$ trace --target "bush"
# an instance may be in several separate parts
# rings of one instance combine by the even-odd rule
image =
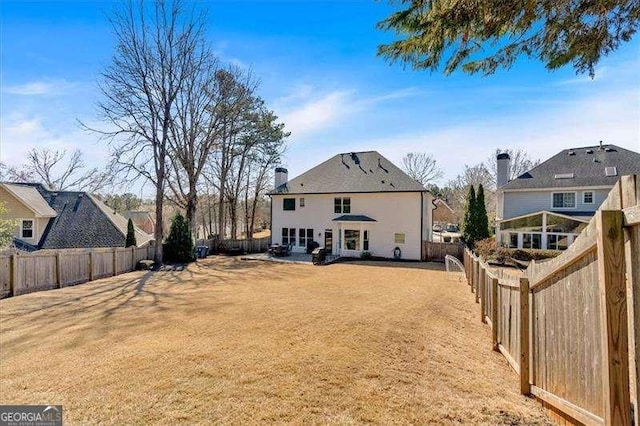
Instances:
[[[164,256],[167,261],[178,262],[191,262],[195,260],[194,246],[189,227],[184,217],[178,213],[172,219],[169,235],[165,243],[164,250]]]
[[[372,259],[373,256],[372,255],[369,251],[363,251],[361,254],[361,258],[364,259]]]
[[[493,255],[496,251],[496,242],[494,238],[485,238],[480,240],[475,243],[475,250],[477,254],[481,257],[486,259]]]
[[[554,250],[530,249],[505,249],[509,254],[510,257],[516,260],[521,261],[541,260],[553,258],[557,256],[562,253],[562,251]]]

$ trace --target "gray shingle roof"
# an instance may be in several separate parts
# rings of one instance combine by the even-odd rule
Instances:
[[[57,215],[50,220],[42,236],[38,246],[43,249],[82,248],[111,247],[125,247],[126,237],[127,220],[87,193],[70,191],[50,191],[38,184],[15,184],[19,186],[35,189]],[[153,238],[136,228],[137,245],[141,245]]]
[[[274,194],[353,193],[380,192],[421,192],[426,190],[422,185],[410,177],[400,169],[376,151],[369,151],[365,152],[345,153],[335,156],[275,189],[270,194]]]
[[[541,164],[506,184],[503,190],[522,189],[603,186],[613,186],[622,175],[640,174],[640,154],[614,145],[603,145],[602,149],[598,146],[594,146],[565,149]],[[616,176],[606,176],[605,167],[615,167],[617,172]],[[557,175],[565,175],[565,178],[557,178]]]

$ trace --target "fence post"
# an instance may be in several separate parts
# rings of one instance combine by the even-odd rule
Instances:
[[[63,286],[62,280],[61,265],[61,255],[59,251],[56,254],[56,283],[59,289]]]
[[[621,210],[602,210],[596,212],[598,268],[598,275],[602,332],[601,336],[603,352],[603,384],[605,399],[605,424],[631,424],[630,409],[628,335],[624,245],[623,228],[623,215]]]
[[[520,388],[521,394],[526,395],[530,394],[530,353],[529,314],[529,293],[530,287],[528,278],[520,278],[520,348]]]
[[[491,287],[492,309],[491,313],[492,331],[492,338],[493,348],[495,351],[499,351],[498,330],[498,280],[497,278],[491,278]]]
[[[485,289],[486,285],[487,277],[487,273],[486,269],[483,269],[481,275],[479,292],[481,296],[480,301],[481,322],[486,323],[485,317],[486,303]]]
[[[89,280],[92,281],[94,280],[94,276],[93,259],[93,250],[89,250]]]
[[[17,258],[18,254],[17,253],[11,255],[11,269],[10,286],[10,290],[11,296],[15,296],[16,295],[16,291],[18,278],[18,260]]]
[[[480,261],[480,259],[478,259],[477,264],[478,265],[476,273],[475,288],[475,302],[479,304],[480,298],[480,285],[482,272],[484,269]]]
[[[475,258],[472,257],[472,275],[470,283],[470,289],[473,294],[474,291],[476,279],[476,275],[478,266],[478,263]]]
[[[113,248],[112,251],[112,264],[113,274],[111,275],[115,276],[117,273],[117,248]]]

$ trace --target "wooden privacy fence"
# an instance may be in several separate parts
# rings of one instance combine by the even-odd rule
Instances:
[[[462,260],[464,251],[464,245],[459,243],[433,242],[427,241],[423,241],[422,260],[425,261],[437,261],[444,262],[446,255],[450,255]]]
[[[267,251],[270,244],[270,237],[262,237],[264,238],[244,239],[233,239],[219,240],[215,239],[203,240],[197,240],[197,246],[209,246],[209,253],[214,253],[234,250],[249,253],[258,253]]]
[[[45,290],[74,285],[104,277],[117,275],[134,270],[139,261],[152,258],[154,246],[146,245],[141,247],[119,248],[76,249],[62,250],[45,250],[24,254],[0,255],[0,297],[14,296],[40,290]]]
[[[609,424],[639,424],[637,394],[638,384],[637,357],[640,345],[640,182],[636,176],[624,176],[616,185],[584,231],[566,251],[552,260],[531,265],[522,277],[494,270],[467,249],[464,253],[465,275],[480,307],[481,320],[491,326],[494,349],[500,351],[520,377],[520,386],[522,394],[531,394],[541,401],[553,418],[560,423]]]

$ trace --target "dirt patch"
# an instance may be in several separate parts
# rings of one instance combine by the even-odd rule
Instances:
[[[490,330],[478,321],[478,307],[464,282],[447,277],[440,265],[360,262],[319,267],[246,261],[225,257],[211,257],[180,271],[136,272],[65,289],[36,293],[0,301],[0,403],[62,404],[69,422],[166,423],[182,422],[199,423],[427,423],[544,424],[548,422],[537,402],[519,395],[517,377],[501,355],[491,351]]]

